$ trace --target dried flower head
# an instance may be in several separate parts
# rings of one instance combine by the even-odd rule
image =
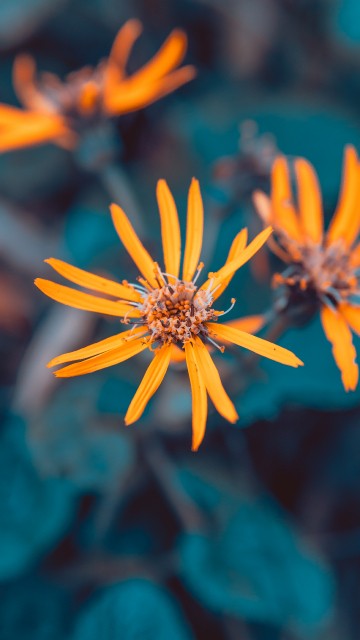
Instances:
[[[359,280],[360,246],[356,244],[360,228],[359,197],[360,166],[356,152],[351,145],[345,148],[342,190],[337,208],[328,230],[324,234],[323,212],[321,194],[316,174],[310,163],[300,157],[294,161],[294,167],[297,189],[298,210],[292,195],[288,163],[284,157],[278,157],[273,166],[272,174],[271,199],[261,192],[254,193],[254,202],[264,223],[273,225],[275,234],[268,246],[288,265],[284,273],[274,275],[273,283],[275,288],[280,288],[280,308],[290,315],[296,306],[305,320],[320,309],[321,320],[326,336],[332,345],[334,358],[341,372],[345,390],[354,390],[358,382],[358,367],[355,362],[356,354],[352,341],[351,331],[360,332]]]
[[[21,55],[15,60],[13,76],[15,90],[25,110],[0,104],[0,152],[50,142],[71,148],[76,145],[79,133],[84,129],[89,129],[94,123],[110,117],[120,115],[143,108],[174,90],[194,77],[195,71],[191,65],[177,68],[185,56],[187,45],[186,35],[180,30],[174,30],[154,57],[133,75],[127,77],[125,69],[132,48],[142,29],[140,22],[134,19],[128,21],[118,32],[108,59],[101,61],[96,68],[87,67],[69,74],[64,83],[52,73],[43,73],[37,79],[35,63],[31,56]]]
[[[111,296],[112,299],[96,296],[39,278],[34,283],[48,296],[69,306],[119,317],[121,322],[133,325],[128,330],[79,350],[54,358],[48,366],[74,362],[54,372],[56,376],[67,377],[85,374],[122,362],[146,349],[154,352],[154,357],[128,409],[125,419],[126,424],[131,424],[140,418],[148,402],[161,383],[172,359],[179,360],[184,353],[190,379],[193,403],[193,451],[198,448],[204,436],[207,416],[207,392],[219,413],[232,423],[238,419],[237,413],[221,382],[219,374],[209,352],[209,346],[225,349],[217,343],[229,342],[249,349],[260,355],[294,367],[301,365],[301,361],[290,351],[247,333],[246,329],[255,330],[261,323],[258,318],[243,319],[229,325],[219,324],[217,320],[227,312],[214,310],[213,303],[225,290],[236,271],[262,247],[272,231],[270,227],[264,230],[247,246],[247,229],[241,230],[234,240],[225,265],[215,273],[210,273],[208,279],[199,287],[197,283],[204,264],[199,262],[202,247],[203,225],[203,205],[198,182],[194,178],[189,188],[186,239],[182,273],[180,278],[181,240],[179,221],[176,206],[165,180],[159,180],[157,187],[157,196],[160,214],[165,270],[159,268],[142,244],[123,210],[114,203],[111,207],[113,222],[119,237],[141,273],[137,283],[131,284],[124,280],[121,284],[86,272],[54,258],[47,261],[57,272],[77,285]],[[231,309],[236,301],[232,300]]]

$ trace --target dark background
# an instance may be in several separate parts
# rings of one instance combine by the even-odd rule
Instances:
[[[131,279],[136,274],[112,227],[107,207],[114,197],[102,175],[85,169],[83,155],[49,145],[0,156],[0,406],[2,421],[0,456],[0,640],[209,640],[357,640],[359,636],[360,474],[359,391],[346,395],[318,319],[278,339],[306,362],[298,371],[265,362],[245,373],[232,353],[215,359],[240,415],[239,424],[230,426],[211,410],[205,439],[198,454],[191,453],[191,403],[187,377],[181,365],[171,370],[140,422],[126,429],[122,418],[146,366],[146,357],[67,382],[55,380],[45,366],[49,358],[118,331],[116,322],[52,303],[33,287],[34,276],[53,277],[42,259],[53,256],[100,273]],[[107,56],[118,28],[130,17],[139,17],[145,28],[129,62],[132,71],[151,57],[174,27],[184,28],[190,41],[186,61],[198,67],[197,79],[148,108],[118,119],[113,133],[118,163],[136,200],[135,224],[152,253],[162,259],[155,190],[157,178],[165,177],[174,193],[184,225],[188,185],[193,175],[200,179],[205,204],[206,226],[204,253],[207,271],[221,266],[234,235],[245,225],[253,236],[260,228],[250,197],[254,188],[268,189],[271,160],[277,149],[291,156],[304,155],[315,165],[321,182],[327,221],[336,207],[344,144],[353,143],[360,151],[360,8],[357,0],[230,0],[181,1],[57,0],[0,0],[0,100],[17,105],[11,82],[11,66],[18,52],[31,52],[41,69],[64,75]],[[263,312],[271,305],[270,271],[277,266],[264,251],[234,278],[229,295],[238,298],[231,317]]]

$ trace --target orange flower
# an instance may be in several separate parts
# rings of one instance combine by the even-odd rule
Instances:
[[[68,75],[64,83],[51,73],[43,73],[37,81],[35,62],[30,56],[20,56],[15,60],[13,76],[15,91],[26,110],[0,104],[0,152],[51,142],[73,149],[76,144],[79,132],[85,126],[91,126],[99,119],[120,115],[143,108],[171,92],[194,77],[195,73],[194,67],[188,66],[178,68],[186,53],[187,43],[186,35],[180,30],[174,30],[154,57],[139,70],[130,76],[126,75],[125,69],[133,44],[140,34],[142,29],[140,22],[134,19],[127,21],[117,34],[108,59],[100,62],[96,68],[87,67]]]
[[[160,179],[157,186],[157,198],[159,207],[165,270],[161,271],[142,244],[123,210],[115,204],[111,205],[113,223],[122,242],[141,273],[137,284],[117,283],[82,270],[54,258],[47,261],[58,273],[77,285],[109,296],[113,299],[96,296],[39,278],[34,282],[45,294],[57,301],[73,307],[120,317],[122,322],[134,324],[131,329],[81,349],[54,358],[48,366],[74,362],[54,372],[59,378],[86,374],[122,362],[148,348],[155,355],[126,413],[125,424],[131,424],[140,418],[148,402],[161,383],[172,358],[176,360],[184,353],[189,374],[193,401],[193,450],[197,450],[204,436],[207,416],[207,393],[220,414],[233,423],[239,417],[221,382],[219,374],[206,345],[211,345],[224,351],[216,342],[230,342],[281,363],[296,367],[303,364],[292,352],[245,332],[257,330],[262,322],[261,317],[246,318],[227,325],[218,324],[218,319],[227,312],[213,310],[212,304],[225,290],[236,271],[262,247],[272,231],[270,227],[262,232],[247,246],[247,230],[243,229],[234,239],[225,265],[199,287],[197,281],[203,267],[199,261],[202,248],[203,224],[203,205],[198,181],[194,178],[189,189],[186,240],[181,279],[180,280],[181,238],[177,209],[171,193],[165,181]]]
[[[285,272],[274,276],[274,287],[284,286],[291,301],[304,300],[311,305],[313,311],[320,309],[321,320],[326,337],[331,343],[335,361],[340,370],[345,390],[355,390],[359,376],[355,349],[352,342],[352,331],[360,334],[360,318],[359,294],[360,244],[356,245],[360,227],[360,215],[358,210],[360,199],[360,167],[356,151],[351,145],[345,148],[342,189],[337,208],[328,230],[324,233],[322,201],[318,180],[312,165],[303,158],[295,159],[294,166],[298,198],[298,207],[294,204],[287,161],[284,157],[278,157],[273,166],[271,180],[271,199],[261,192],[254,193],[254,202],[264,223],[273,225],[277,240],[272,239],[270,247],[281,259],[289,265]]]

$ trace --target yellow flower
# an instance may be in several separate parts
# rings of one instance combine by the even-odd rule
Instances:
[[[180,280],[181,240],[179,221],[176,206],[165,180],[159,180],[157,187],[165,270],[161,271],[142,244],[123,210],[115,204],[111,205],[113,223],[122,242],[142,275],[136,284],[118,283],[84,271],[52,257],[47,262],[62,276],[80,286],[109,296],[113,299],[93,295],[42,279],[34,281],[38,288],[54,300],[73,307],[120,317],[122,322],[133,324],[132,328],[84,348],[54,358],[48,366],[74,362],[54,372],[57,377],[67,377],[85,374],[122,362],[148,348],[155,354],[125,415],[125,424],[131,424],[140,418],[149,400],[162,382],[171,360],[184,353],[191,384],[193,411],[193,450],[197,450],[204,436],[207,417],[207,393],[220,414],[233,424],[239,417],[223,386],[207,345],[211,345],[223,351],[218,342],[233,343],[276,361],[295,367],[303,364],[294,354],[287,350],[243,331],[239,327],[254,331],[261,325],[261,317],[239,320],[227,326],[219,324],[218,320],[225,312],[212,309],[213,302],[224,292],[235,272],[261,248],[272,231],[270,227],[262,232],[247,246],[247,230],[243,229],[234,239],[225,265],[218,272],[209,274],[209,278],[199,287],[197,282],[203,266],[199,261],[202,248],[203,224],[203,205],[198,181],[194,178],[189,189],[187,219],[186,240],[181,279]]]
[[[156,55],[139,70],[130,76],[126,75],[125,67],[133,45],[143,28],[138,20],[128,20],[118,32],[108,59],[100,62],[96,68],[87,67],[68,75],[64,83],[54,74],[45,73],[37,80],[34,60],[28,55],[19,56],[15,61],[13,74],[15,90],[25,110],[0,104],[0,152],[51,142],[70,148],[76,145],[79,131],[86,125],[91,125],[98,120],[131,112],[142,108],[159,99],[193,78],[195,74],[194,66],[186,66],[177,68],[185,56],[187,45],[186,35],[180,30],[174,30]]]
[[[360,228],[360,167],[356,151],[351,145],[345,148],[342,189],[336,211],[326,234],[324,230],[322,200],[317,176],[311,164],[302,158],[295,159],[294,166],[297,188],[297,208],[294,204],[287,161],[284,157],[278,157],[273,166],[271,180],[271,199],[261,192],[254,193],[254,202],[264,223],[273,225],[277,241],[272,238],[271,249],[285,262],[289,265],[283,274],[275,274],[274,287],[285,286],[292,301],[307,299],[316,311],[320,309],[321,320],[326,337],[331,342],[334,359],[341,372],[342,380],[345,390],[354,390],[358,382],[358,367],[355,362],[356,352],[352,342],[352,331],[360,334],[360,309],[358,296],[359,288],[360,245],[356,243]]]

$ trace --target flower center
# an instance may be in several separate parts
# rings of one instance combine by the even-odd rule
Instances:
[[[285,272],[275,279],[275,285],[286,284],[291,287],[297,287],[302,291],[313,290],[319,297],[328,296],[334,303],[338,303],[357,292],[358,278],[356,270],[351,264],[349,255],[342,243],[335,243],[326,248],[322,246],[311,246],[301,247],[301,256],[298,262],[290,267]]]
[[[140,309],[144,320],[148,327],[152,337],[152,342],[183,344],[199,333],[205,337],[208,333],[205,322],[217,320],[217,313],[211,308],[212,298],[206,291],[197,289],[193,282],[176,281],[175,283],[168,283],[159,289],[155,289],[147,294]]]

